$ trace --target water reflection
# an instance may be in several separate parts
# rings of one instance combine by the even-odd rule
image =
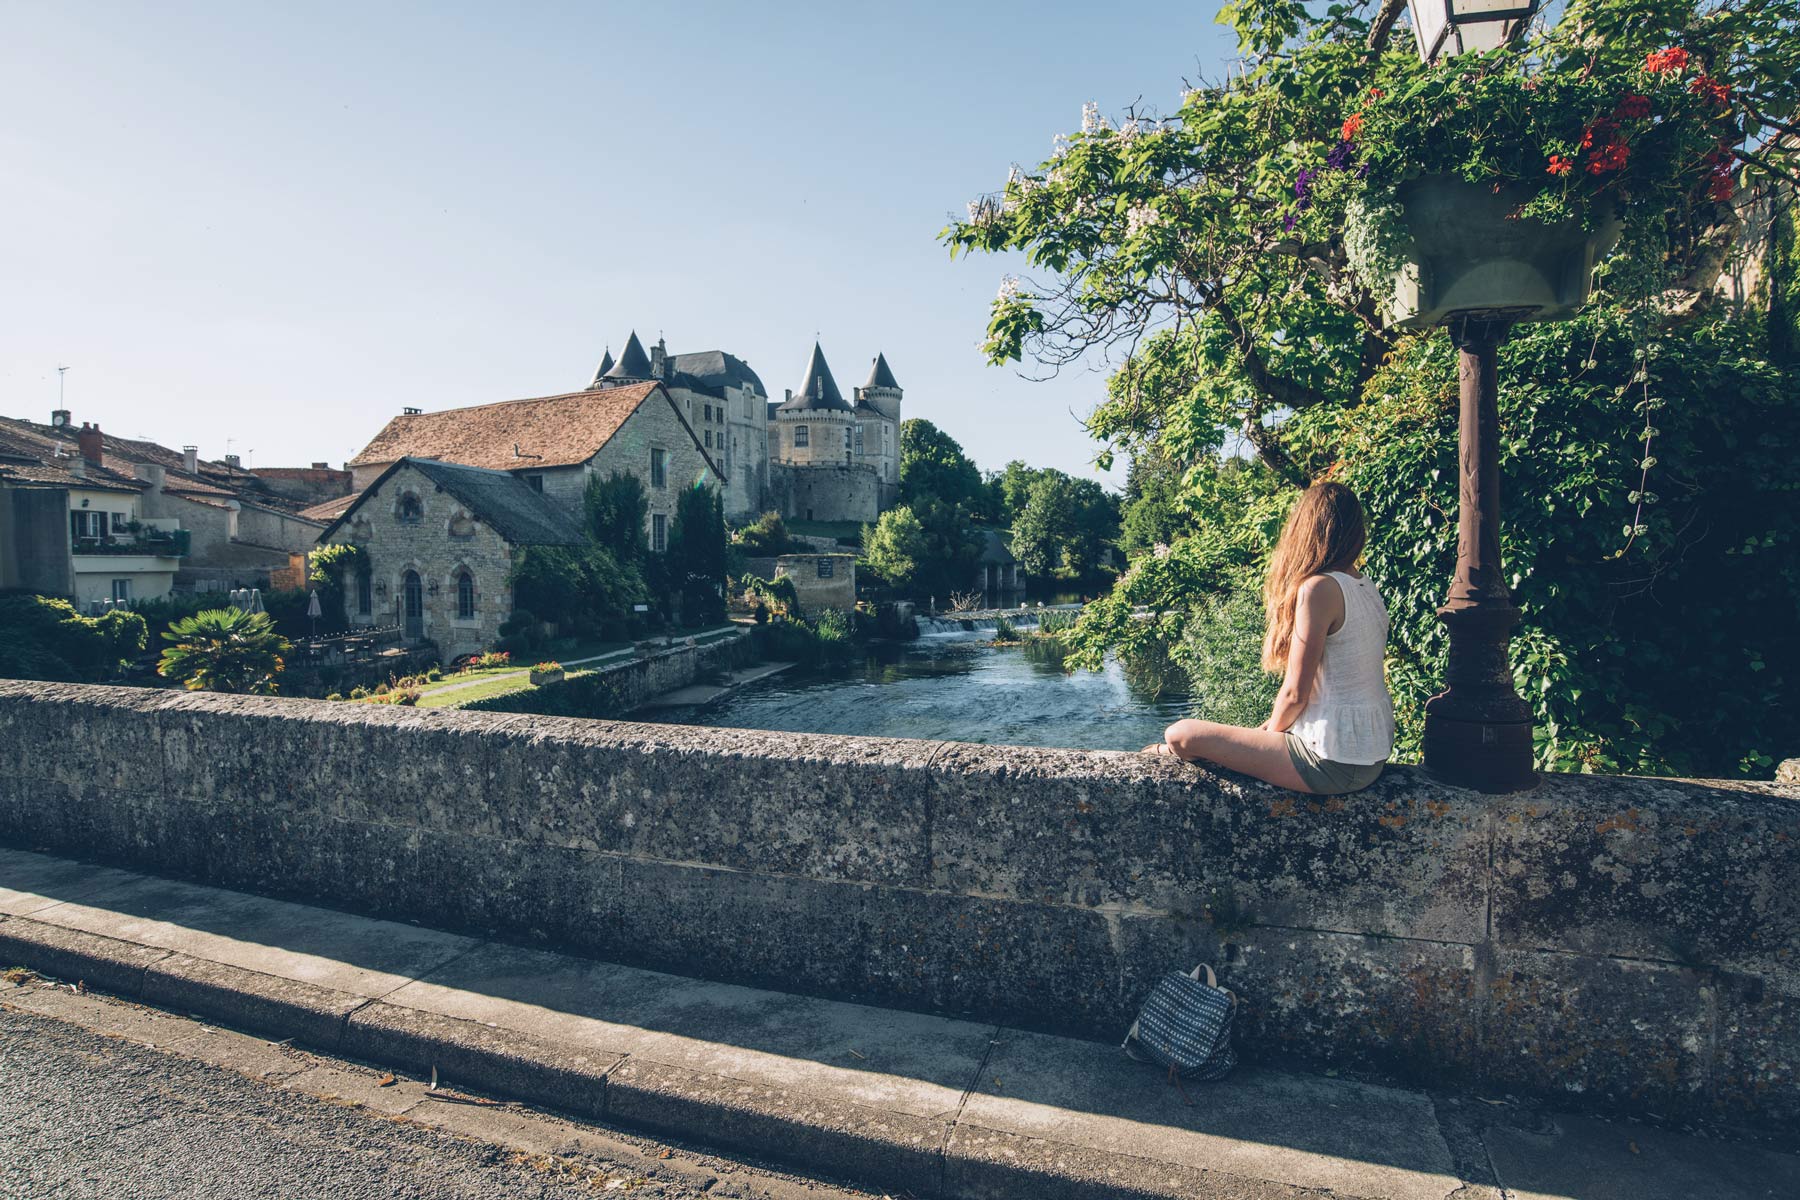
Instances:
[[[1168,693],[1162,671],[1126,670],[1114,661],[1098,672],[1063,673],[1061,653],[1053,644],[1035,643],[1020,647],[989,647],[990,631],[931,635],[910,643],[875,645],[860,665],[832,675],[778,675],[707,705],[657,714],[657,720],[756,729],[941,739],[1000,744],[1134,750],[1159,737],[1164,725],[1186,712],[1185,697]]]

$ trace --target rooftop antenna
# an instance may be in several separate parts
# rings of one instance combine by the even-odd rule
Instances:
[[[58,409],[66,407],[64,403],[64,386],[66,371],[71,368],[65,365],[60,365],[56,368],[59,376],[59,388]]]

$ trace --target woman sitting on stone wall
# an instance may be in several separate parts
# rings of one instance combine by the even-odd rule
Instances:
[[[1291,512],[1271,559],[1264,590],[1268,622],[1262,658],[1263,668],[1284,678],[1268,721],[1253,729],[1189,719],[1168,726],[1163,742],[1144,748],[1186,761],[1207,761],[1290,789],[1319,794],[1343,794],[1367,788],[1379,777],[1393,748],[1393,710],[1383,671],[1389,618],[1376,586],[1354,567],[1367,541],[1362,507],[1350,489],[1334,482],[1309,487]]]

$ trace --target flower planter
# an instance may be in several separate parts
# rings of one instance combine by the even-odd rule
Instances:
[[[1495,188],[1449,176],[1427,176],[1404,185],[1398,193],[1408,241],[1390,304],[1389,321],[1406,329],[1430,328],[1455,313],[1507,312],[1527,321],[1566,319],[1588,298],[1597,261],[1619,238],[1621,223],[1611,216],[1591,231],[1575,220],[1552,224],[1513,215],[1537,195],[1537,189],[1521,183]]]
[[[530,685],[537,686],[560,681],[564,678],[565,673],[561,668],[556,670],[540,672],[533,669],[529,674]]]

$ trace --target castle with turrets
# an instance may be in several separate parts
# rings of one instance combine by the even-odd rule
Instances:
[[[719,350],[670,355],[661,338],[647,352],[633,331],[616,360],[608,348],[589,386],[590,391],[657,381],[669,391],[701,443],[722,469],[726,515],[741,520],[771,509],[790,519],[825,522],[871,522],[897,499],[899,480],[899,432],[903,392],[883,354],[874,358],[867,382],[845,399],[816,341],[799,387],[774,400],[745,360]]]

